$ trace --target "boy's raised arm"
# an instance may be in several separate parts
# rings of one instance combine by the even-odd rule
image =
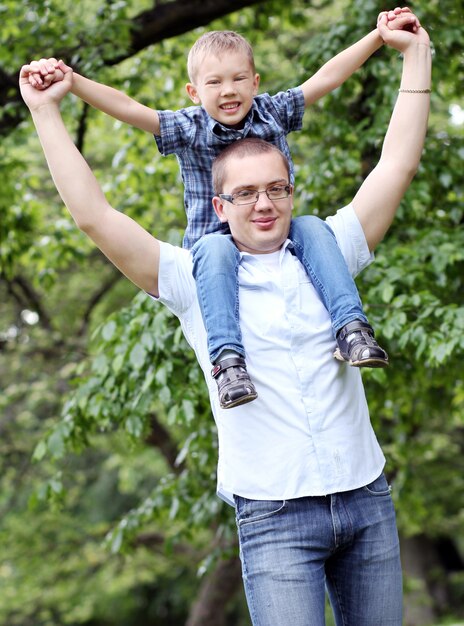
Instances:
[[[363,65],[370,56],[382,46],[384,42],[377,28],[351,46],[341,52],[327,62],[313,75],[301,85],[306,107],[315,102],[341,85],[358,69]],[[416,29],[420,26],[415,15],[406,9],[395,9],[395,11],[385,12],[390,29],[402,29],[406,27]]]
[[[30,64],[22,67],[20,74],[20,87],[22,96],[30,110],[52,177],[59,193],[79,228],[88,235],[115,266],[140,288],[154,295],[158,293],[159,242],[133,220],[110,206],[89,166],[74,144],[63,122],[59,107],[60,100],[70,91],[72,80],[72,69],[65,68],[63,80],[51,84],[41,91],[30,84],[29,77],[34,70]]]
[[[121,91],[89,79],[74,72],[71,92],[95,108],[117,119],[147,132],[158,135],[160,130],[158,112],[138,102]],[[30,81],[33,86],[44,89],[54,82],[62,80],[65,71],[71,69],[62,61],[51,58],[30,62],[31,76]]]

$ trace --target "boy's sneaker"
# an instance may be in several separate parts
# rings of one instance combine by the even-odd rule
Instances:
[[[386,367],[389,365],[388,354],[378,344],[374,338],[374,330],[368,323],[358,320],[356,320],[347,324],[338,331],[336,339],[338,346],[334,353],[334,357],[339,360],[347,362],[351,365],[357,367],[371,367],[375,368]]]
[[[257,393],[246,369],[245,358],[238,356],[234,356],[222,360],[212,368],[212,375],[216,381],[218,386],[219,398],[221,408],[226,409],[232,408],[252,401],[257,398]]]

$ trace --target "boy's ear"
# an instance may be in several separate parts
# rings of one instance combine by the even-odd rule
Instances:
[[[200,104],[200,100],[196,87],[191,83],[187,83],[185,87],[188,95],[194,104]]]
[[[254,76],[254,94],[255,96],[258,92],[259,85],[260,81],[260,76],[257,72]]]
[[[224,212],[224,205],[222,200],[218,196],[214,196],[212,200],[213,207],[215,212],[219,219],[222,223],[226,223],[228,221],[226,216]]]

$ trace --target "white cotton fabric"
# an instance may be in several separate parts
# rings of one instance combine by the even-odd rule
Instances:
[[[248,370],[258,392],[258,400],[226,411],[219,406],[216,382],[211,377],[205,330],[197,299],[190,252],[162,242],[159,279],[160,300],[179,317],[185,337],[195,351],[204,373],[218,430],[219,452],[217,479],[217,494],[232,505],[234,494],[253,499],[275,500],[324,495],[358,488],[373,481],[382,471],[385,460],[371,425],[360,370],[334,360],[333,352],[336,347],[329,316],[302,265],[292,253],[287,240],[282,250],[272,255],[252,255],[242,252],[239,273],[240,320]],[[372,261],[362,228],[352,206],[348,205],[327,219],[336,237],[353,277]]]

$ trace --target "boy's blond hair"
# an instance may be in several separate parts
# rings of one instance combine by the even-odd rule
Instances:
[[[253,51],[251,46],[247,40],[239,34],[233,31],[210,31],[201,36],[194,44],[189,52],[187,62],[187,69],[190,81],[194,83],[201,62],[206,55],[221,56],[225,51],[243,52],[247,57],[250,63],[253,73],[255,73],[255,67]]]

